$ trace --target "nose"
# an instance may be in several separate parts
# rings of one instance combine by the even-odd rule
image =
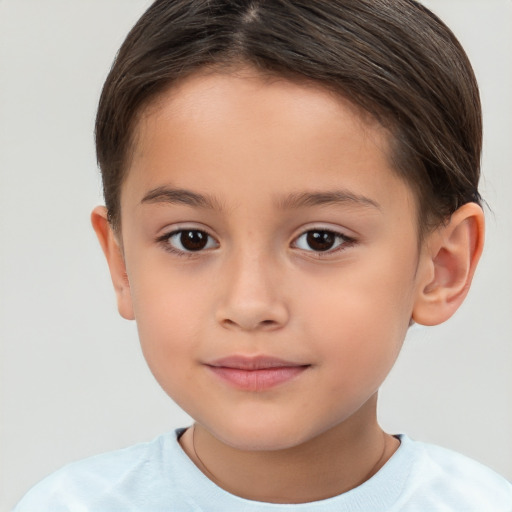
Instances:
[[[226,270],[220,278],[223,283],[223,292],[217,308],[217,320],[223,327],[231,330],[250,331],[272,331],[283,327],[288,322],[289,316],[288,306],[285,299],[285,291],[277,264],[271,262],[269,257],[263,255],[243,254],[226,263]]]

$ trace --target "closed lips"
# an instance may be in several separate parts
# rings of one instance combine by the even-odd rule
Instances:
[[[207,365],[213,373],[229,384],[239,389],[250,391],[262,391],[285,383],[293,379],[304,372],[310,365],[299,364],[274,358],[263,357],[249,358],[232,357],[222,359],[214,362]]]

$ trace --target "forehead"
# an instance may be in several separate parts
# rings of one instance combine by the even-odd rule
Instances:
[[[250,68],[242,68],[235,71],[199,73],[190,76],[166,91],[144,111],[137,127],[133,156],[121,201],[139,202],[150,190],[169,185],[190,188],[191,184],[205,192],[216,190],[221,196],[224,191],[232,206],[246,204],[247,198],[262,193],[269,197],[280,191],[295,194],[320,186],[321,190],[342,188],[352,190],[355,196],[378,192],[386,200],[400,188],[402,193],[409,190],[389,165],[389,134],[379,123],[339,95],[315,83],[291,80],[280,77],[264,75]],[[239,200],[232,195],[235,190],[239,195]]]
[[[139,143],[144,136],[144,129],[159,121],[171,118],[178,122],[186,121],[195,128],[206,130],[216,122],[221,122],[225,127],[228,121],[232,123],[253,117],[264,121],[267,129],[278,128],[286,121],[293,123],[300,121],[296,128],[312,129],[314,123],[323,124],[327,120],[348,121],[352,124],[357,124],[360,131],[371,137],[384,148],[388,146],[389,132],[368,113],[345,98],[316,81],[301,77],[288,78],[274,74],[261,72],[249,66],[233,68],[207,68],[178,81],[160,95],[143,111],[137,131]]]

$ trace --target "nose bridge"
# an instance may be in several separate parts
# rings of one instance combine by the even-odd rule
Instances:
[[[229,267],[231,276],[231,289],[233,293],[241,298],[245,296],[250,300],[264,300],[265,297],[269,298],[273,293],[272,289],[276,279],[276,262],[260,248],[255,248],[253,244],[252,248],[247,248],[247,250],[239,250],[232,258],[231,264]]]
[[[282,270],[277,257],[253,240],[242,247],[235,248],[224,263],[225,267],[222,277],[224,283],[223,292],[217,313],[218,321],[225,327],[247,330],[264,329],[274,329],[285,324],[288,317],[288,307],[286,303],[282,283]]]

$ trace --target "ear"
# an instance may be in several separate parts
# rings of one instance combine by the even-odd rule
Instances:
[[[443,225],[428,236],[424,243],[418,271],[419,285],[412,316],[414,322],[424,325],[437,325],[445,321],[452,316],[462,303],[468,293],[475,270],[483,249],[484,237],[484,217],[482,209],[475,203],[467,203],[458,209],[451,217],[448,223]]]
[[[91,215],[91,222],[106,258],[117,298],[118,310],[121,316],[126,319],[131,320],[135,319],[133,311],[130,286],[127,274],[123,253],[119,242],[108,220],[106,207],[98,206],[93,211]]]

